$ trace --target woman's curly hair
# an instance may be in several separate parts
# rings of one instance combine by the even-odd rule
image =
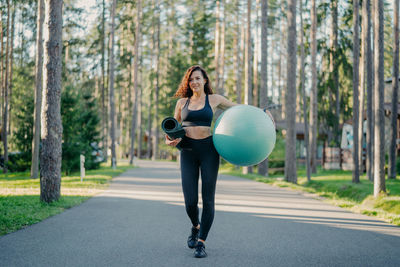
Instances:
[[[191,74],[195,71],[201,71],[204,79],[207,81],[204,85],[204,92],[207,94],[213,94],[213,92],[212,88],[210,84],[210,81],[206,72],[202,67],[198,65],[194,65],[187,70],[181,82],[177,91],[174,96],[177,97],[190,97],[194,94],[193,93],[189,86],[189,81]]]

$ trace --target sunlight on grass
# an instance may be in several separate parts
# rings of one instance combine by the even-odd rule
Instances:
[[[112,178],[133,167],[123,163],[114,170],[108,165],[102,165],[100,169],[86,171],[86,176],[81,183],[80,173],[73,173],[69,176],[63,176],[61,179],[61,197],[59,200],[49,204],[40,202],[40,179],[30,179],[30,172],[3,174],[0,175],[0,236],[5,234],[10,233],[27,226],[41,221],[46,218],[62,212],[67,209],[80,204],[95,195],[101,192],[107,188]]]
[[[318,198],[322,198],[332,204],[352,211],[370,216],[376,216],[390,223],[395,224],[400,226],[400,179],[394,179],[386,180],[387,195],[384,195],[377,198],[373,198],[373,182],[369,181],[364,175],[360,177],[360,183],[356,184],[352,183],[352,172],[348,171],[328,170],[319,169],[317,174],[313,175],[311,181],[307,181],[305,170],[300,168],[298,172],[298,184],[294,184],[284,181],[283,174],[266,177],[257,174],[255,169],[252,174],[242,174],[240,169],[233,167],[232,165],[226,164],[221,167],[221,173],[246,178],[284,188],[306,192]]]

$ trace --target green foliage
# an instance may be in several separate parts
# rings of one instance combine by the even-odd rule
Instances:
[[[25,171],[30,169],[31,163],[31,151],[27,151],[23,152],[12,152],[9,154],[8,169],[11,172],[20,172]]]
[[[213,43],[210,37],[210,26],[213,22],[212,13],[208,14],[204,11],[200,11],[192,13],[190,18],[186,21],[185,28],[185,35],[190,36],[185,43],[190,50],[190,65],[200,65],[204,68],[209,72],[212,70],[211,67],[214,58],[210,52],[213,48]]]
[[[92,144],[98,142],[100,133],[98,129],[100,120],[98,115],[97,115],[95,103],[91,95],[83,94],[83,95],[75,93],[71,87],[67,87],[62,93],[61,104],[61,110],[63,126],[62,162],[62,170],[69,174],[71,171],[78,170],[80,166],[80,156],[82,153],[85,157],[85,168],[90,169],[94,169],[99,167],[100,162],[96,161],[96,151]]]
[[[160,103],[163,104],[159,106],[160,110],[160,117],[162,118],[168,116],[173,116],[176,103],[176,99],[173,97],[178,88],[181,81],[185,72],[190,66],[185,56],[178,52],[169,59],[170,66],[168,68],[165,82],[162,86],[163,89],[160,95]]]

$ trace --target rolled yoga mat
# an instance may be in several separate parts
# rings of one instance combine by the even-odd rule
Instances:
[[[162,121],[161,126],[162,130],[167,134],[170,139],[172,139],[183,138],[185,135],[185,131],[182,126],[175,118],[171,117],[167,117]],[[179,143],[176,147],[179,149],[180,149]]]

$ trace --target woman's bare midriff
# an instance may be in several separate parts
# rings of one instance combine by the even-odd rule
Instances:
[[[186,136],[193,139],[203,139],[208,137],[211,136],[211,131],[210,127],[206,126],[192,126],[190,127],[186,127],[184,128],[186,132]]]

